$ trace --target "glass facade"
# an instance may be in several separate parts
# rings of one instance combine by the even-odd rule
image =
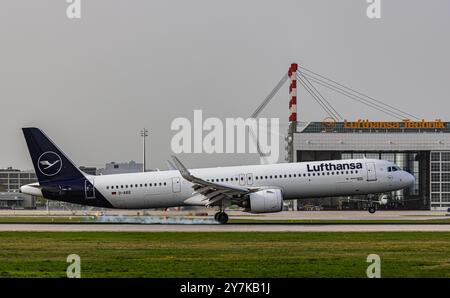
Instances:
[[[434,151],[430,153],[430,181],[431,199],[430,206],[432,210],[444,207],[450,207],[450,152],[446,151]]]

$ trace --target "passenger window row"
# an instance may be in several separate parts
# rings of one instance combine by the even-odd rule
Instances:
[[[226,182],[233,181],[237,181],[240,179],[237,177],[233,178],[224,178],[210,179],[206,179],[206,181],[211,182]],[[242,182],[244,179],[242,176],[241,178]]]
[[[313,173],[293,174],[275,175],[259,176],[255,176],[255,180],[277,179],[288,178],[296,178],[316,176],[326,176],[335,175],[354,174],[358,174],[358,170],[352,170],[348,171],[339,171],[325,172]],[[239,180],[238,176],[234,178],[218,178],[206,179],[206,181],[211,182],[220,182],[239,181]],[[244,180],[243,176],[240,180]]]
[[[167,184],[167,182],[161,182],[157,183],[151,183],[139,184],[121,185],[106,186],[106,189],[123,189],[145,187],[149,187],[166,186]]]

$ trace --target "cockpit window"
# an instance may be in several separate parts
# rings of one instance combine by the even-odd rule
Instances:
[[[389,172],[402,171],[400,170],[402,169],[397,166],[389,166],[391,167],[387,167],[387,171]]]
[[[388,167],[388,172],[389,172],[393,171],[391,172],[400,171],[402,170],[397,166],[391,166],[393,167]]]

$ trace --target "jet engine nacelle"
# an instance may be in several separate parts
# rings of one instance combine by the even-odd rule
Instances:
[[[382,195],[379,199],[379,204],[382,205],[386,205],[388,202],[388,195]]]
[[[278,212],[282,211],[283,205],[283,199],[282,194],[280,189],[266,189],[253,193],[249,194],[248,205],[246,211],[252,213],[269,213]]]

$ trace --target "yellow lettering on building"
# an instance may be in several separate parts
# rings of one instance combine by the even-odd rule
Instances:
[[[420,121],[413,121],[409,119],[406,119],[401,122],[377,121],[370,121],[367,119],[359,119],[356,121],[349,121],[345,119],[343,128],[346,129],[445,129],[445,123],[441,119],[437,119],[434,121],[426,121],[424,118]]]

